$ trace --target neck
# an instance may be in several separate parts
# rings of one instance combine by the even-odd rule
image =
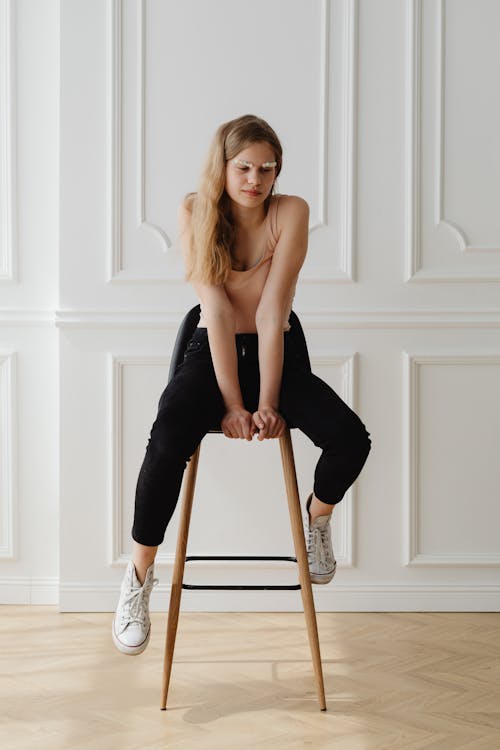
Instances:
[[[238,230],[251,232],[251,231],[259,228],[262,224],[266,217],[266,212],[264,204],[256,208],[249,208],[239,205],[232,201],[231,202],[231,212],[233,219],[234,225]]]

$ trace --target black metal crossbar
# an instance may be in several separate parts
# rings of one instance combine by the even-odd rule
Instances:
[[[289,585],[195,585],[182,583],[182,589],[229,590],[296,590],[301,589],[301,584]],[[255,560],[278,561],[286,561],[297,562],[296,557],[284,556],[186,556],[184,561],[188,562],[194,560]]]

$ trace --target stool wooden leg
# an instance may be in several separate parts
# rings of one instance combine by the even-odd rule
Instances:
[[[170,679],[181,598],[184,569],[189,528],[197,471],[201,443],[189,461],[186,471],[185,485],[178,532],[175,560],[172,578],[171,591],[168,616],[164,660],[162,693],[161,702],[161,710],[166,710],[167,695]]]
[[[290,430],[288,427],[283,436],[279,438],[281,454],[293,537],[296,557],[298,564],[302,598],[316,681],[317,692],[320,705],[322,711],[326,710],[326,704],[319,642],[316,615],[309,570],[306,545],[301,510]]]

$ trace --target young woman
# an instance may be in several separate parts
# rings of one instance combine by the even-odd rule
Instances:
[[[275,194],[275,184],[282,167],[282,147],[274,130],[261,118],[248,114],[220,125],[213,139],[197,192],[186,195],[178,214],[187,279],[193,284],[201,304],[201,317],[181,363],[161,396],[137,484],[133,528],[133,554],[126,571],[112,629],[115,646],[125,654],[139,654],[146,648],[150,635],[149,596],[158,579],[154,578],[154,559],[177,503],[186,463],[212,424],[220,424],[225,437],[250,440],[256,435],[259,440],[281,437],[288,422],[299,427],[323,451],[315,469],[313,490],[306,503],[308,523],[308,560],[312,582],[328,583],[337,571],[331,543],[331,512],[360,473],[372,446],[364,424],[343,400],[302,361],[290,335],[289,319],[297,280],[307,252],[309,208],[303,197]]]

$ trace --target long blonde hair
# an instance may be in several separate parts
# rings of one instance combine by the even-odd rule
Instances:
[[[282,146],[275,132],[266,121],[254,115],[248,114],[224,123],[219,126],[212,140],[204,167],[201,174],[197,193],[189,193],[184,197],[195,195],[192,203],[189,235],[187,239],[186,280],[191,280],[214,284],[221,284],[225,282],[232,266],[231,252],[234,240],[235,230],[230,211],[230,200],[225,189],[226,162],[234,157],[249,144],[259,142],[266,142],[274,149],[276,164],[276,179],[280,172],[282,164]],[[271,198],[271,193],[263,203],[267,213]]]

